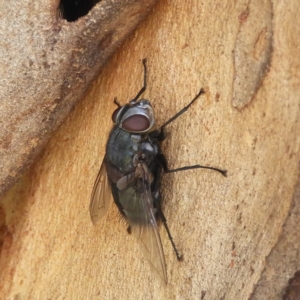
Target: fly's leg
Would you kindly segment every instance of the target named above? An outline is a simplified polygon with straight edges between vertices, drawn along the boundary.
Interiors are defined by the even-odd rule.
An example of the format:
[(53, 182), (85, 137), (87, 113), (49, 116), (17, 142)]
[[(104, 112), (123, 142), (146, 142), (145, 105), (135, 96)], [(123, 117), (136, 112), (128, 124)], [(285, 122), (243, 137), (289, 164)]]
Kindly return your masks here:
[[(138, 93), (131, 101), (137, 101), (139, 97), (143, 94), (146, 89), (147, 85), (147, 70), (146, 61), (147, 61), (145, 57), (142, 61), (143, 62), (144, 70), (144, 82), (143, 86)], [(117, 97), (115, 97), (114, 100), (114, 104), (115, 104), (120, 108), (121, 106), (117, 99)]]
[(136, 96), (131, 100), (133, 101), (137, 101), (139, 97), (143, 94), (146, 89), (147, 85), (147, 70), (146, 61), (147, 61), (145, 57), (142, 61), (143, 62), (144, 70), (144, 82), (143, 86)]
[(165, 127), (176, 119), (181, 115), (188, 110), (191, 105), (203, 94), (205, 93), (204, 89), (201, 88), (197, 95), (194, 98), (191, 102), (177, 113), (161, 126), (161, 131), (163, 131)]
[[(152, 194), (157, 211), (156, 212), (157, 216), (162, 222), (165, 228), (175, 253), (178, 261), (182, 261), (183, 257), (179, 252), (175, 244), (167, 224), (167, 221), (164, 215), (160, 205), (160, 195), (159, 190), (161, 178), (161, 172), (158, 172), (158, 173), (155, 178), (156, 180), (153, 185), (151, 191), (152, 189)], [(167, 162), (166, 158), (163, 153), (158, 153), (157, 158), (157, 160), (159, 164), (163, 169), (165, 173), (170, 173), (179, 171), (183, 171), (191, 169), (202, 168), (210, 169), (216, 171), (220, 172), (223, 176), (227, 176), (227, 171), (216, 168), (204, 166), (196, 165), (192, 166), (188, 166), (170, 170), (169, 168), (168, 170)]]
[[(227, 170), (220, 170), (222, 169), (212, 167), (199, 165), (187, 166), (170, 170), (167, 166), (167, 162), (165, 156), (161, 153), (160, 152), (158, 159), (161, 164), (163, 168), (165, 173), (170, 173), (188, 170), (201, 168), (208, 169), (216, 171), (220, 173), (224, 176), (227, 177)], [(205, 93), (204, 89), (201, 88), (197, 95), (194, 98), (189, 104), (182, 109), (166, 122), (161, 126), (160, 131), (155, 131), (157, 132), (153, 134), (158, 141), (163, 141), (165, 138), (165, 134), (164, 130), (166, 126), (172, 122), (189, 109), (189, 108), (201, 95)]]
[(225, 177), (227, 177), (227, 170), (224, 170), (217, 168), (207, 166), (197, 165), (193, 165), (191, 166), (187, 166), (174, 169), (165, 169), (164, 172), (167, 173), (171, 173), (183, 171), (187, 170), (203, 168), (204, 169), (208, 169), (219, 172), (220, 173)]
[(168, 237), (171, 243), (175, 253), (178, 261), (182, 261), (183, 257), (179, 252), (175, 244), (167, 224), (167, 221), (165, 217), (161, 208), (161, 198), (159, 190), (160, 189), (161, 175), (162, 168), (160, 165), (159, 168), (156, 173), (156, 176), (154, 176), (155, 179), (151, 187), (152, 197), (154, 201), (154, 205), (156, 210), (156, 214), (157, 218), (161, 220), (165, 228), (168, 235)]
[[(182, 261), (183, 257), (179, 252), (173, 240), (172, 236), (168, 227), (166, 219), (160, 206), (160, 195), (159, 191), (160, 175), (157, 179), (156, 183), (154, 186), (152, 194), (155, 202), (156, 203), (157, 215), (161, 220), (167, 232), (168, 236), (176, 255), (178, 261)], [(168, 170), (167, 162), (166, 158), (162, 152), (157, 155), (157, 159), (161, 167), (163, 168), (165, 173), (170, 173), (188, 170), (192, 169), (203, 168), (213, 170), (219, 172), (224, 176), (226, 177), (227, 175), (227, 170), (222, 170), (217, 168), (205, 166), (198, 165), (188, 166), (183, 167), (170, 170), (169, 168)]]
[(169, 229), (167, 223), (167, 221), (160, 207), (159, 207), (157, 211), (157, 214), (160, 219), (162, 222), (165, 228), (168, 235), (168, 237), (171, 243), (175, 253), (178, 261), (182, 261), (183, 259), (183, 257), (179, 252), (175, 244)]
[(208, 169), (219, 172), (220, 173), (224, 176), (227, 177), (227, 170), (223, 170), (218, 168), (207, 166), (198, 165), (186, 166), (174, 169), (169, 169), (167, 165), (167, 161), (165, 156), (163, 153), (159, 153), (157, 156), (157, 158), (165, 173), (171, 173), (189, 170), (192, 169), (200, 169), (198, 168)]
[(149, 134), (151, 138), (155, 138), (157, 140), (161, 142), (162, 141), (166, 138), (165, 129), (166, 126), (172, 122), (189, 109), (189, 108), (201, 95), (205, 93), (204, 89), (201, 88), (197, 95), (194, 98), (191, 102), (177, 113), (160, 127), (160, 129), (154, 131)]
[[(166, 230), (171, 243), (174, 250), (177, 258), (180, 262), (184, 257), (180, 255), (174, 242), (166, 221), (166, 219), (162, 211), (160, 204), (159, 184), (160, 182), (160, 171), (158, 176), (156, 176), (156, 182), (152, 188), (152, 192), (153, 198), (156, 204), (157, 215), (161, 220)], [(183, 167), (174, 169), (168, 169), (167, 162), (165, 155), (160, 151), (159, 152), (156, 159), (159, 164), (163, 169), (165, 173), (170, 173), (188, 170), (193, 169), (203, 168), (212, 170), (216, 171), (220, 173), (224, 176), (227, 176), (227, 170), (220, 170), (222, 169), (206, 166), (196, 165)], [(189, 104), (182, 109), (165, 123), (161, 126), (159, 130), (154, 131), (149, 134), (151, 138), (155, 139), (158, 141), (162, 141), (166, 138), (164, 130), (166, 126), (172, 122), (189, 109), (189, 108), (201, 95), (205, 93), (202, 88), (199, 92)]]

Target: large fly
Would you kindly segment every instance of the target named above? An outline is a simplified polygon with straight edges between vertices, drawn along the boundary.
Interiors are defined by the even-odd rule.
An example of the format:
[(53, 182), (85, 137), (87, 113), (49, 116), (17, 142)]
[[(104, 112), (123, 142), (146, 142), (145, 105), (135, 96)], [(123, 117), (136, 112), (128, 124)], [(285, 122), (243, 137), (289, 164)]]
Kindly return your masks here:
[(167, 173), (203, 168), (213, 170), (227, 177), (227, 171), (212, 167), (197, 165), (187, 166), (170, 170), (167, 165), (167, 160), (161, 149), (161, 143), (165, 138), (165, 127), (176, 119), (182, 114), (205, 92), (202, 88), (190, 103), (171, 118), (158, 129), (155, 129), (155, 120), (153, 108), (147, 99), (139, 99), (146, 89), (147, 83), (147, 75), (146, 58), (143, 62), (144, 70), (144, 85), (134, 98), (122, 107), (115, 98), (114, 102), (118, 107), (113, 113), (112, 118), (114, 125), (110, 133), (106, 147), (106, 154), (95, 182), (90, 201), (90, 213), (93, 223), (99, 221), (106, 213), (111, 202), (111, 194), (121, 214), (129, 222), (129, 231), (133, 233), (136, 238), (152, 268), (162, 281), (167, 283), (166, 263), (156, 220), (161, 220), (165, 228), (178, 260), (182, 260), (182, 256), (177, 249), (172, 237), (161, 207), (160, 187), (162, 172)]

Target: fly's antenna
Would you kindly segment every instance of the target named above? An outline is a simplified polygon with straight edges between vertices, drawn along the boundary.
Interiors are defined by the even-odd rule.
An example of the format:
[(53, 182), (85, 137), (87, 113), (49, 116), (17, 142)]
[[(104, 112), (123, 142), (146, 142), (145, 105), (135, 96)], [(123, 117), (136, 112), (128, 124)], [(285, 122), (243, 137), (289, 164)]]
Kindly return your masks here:
[(136, 96), (130, 101), (137, 101), (142, 94), (143, 94), (146, 89), (147, 85), (147, 68), (146, 64), (147, 60), (145, 57), (142, 61), (144, 68), (144, 82), (143, 86)]
[(114, 97), (114, 105), (115, 103), (118, 107), (119, 109), (121, 106), (121, 105), (118, 100), (117, 97)]

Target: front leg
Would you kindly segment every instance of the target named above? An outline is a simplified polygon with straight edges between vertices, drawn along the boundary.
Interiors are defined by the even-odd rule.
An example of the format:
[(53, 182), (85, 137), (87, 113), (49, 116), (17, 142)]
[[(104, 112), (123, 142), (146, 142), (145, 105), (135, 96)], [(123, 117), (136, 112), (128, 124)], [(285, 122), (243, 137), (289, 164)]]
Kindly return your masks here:
[(160, 129), (152, 131), (153, 132), (149, 133), (149, 137), (153, 140), (155, 140), (159, 142), (163, 142), (161, 141), (165, 140), (166, 136), (164, 129), (164, 127), (160, 127)]

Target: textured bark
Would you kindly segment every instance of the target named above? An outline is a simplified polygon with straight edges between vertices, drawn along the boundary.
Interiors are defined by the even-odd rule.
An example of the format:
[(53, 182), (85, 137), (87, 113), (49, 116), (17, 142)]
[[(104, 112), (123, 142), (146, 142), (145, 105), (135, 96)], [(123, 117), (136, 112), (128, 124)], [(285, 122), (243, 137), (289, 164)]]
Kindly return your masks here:
[(26, 1), (1, 1), (0, 6), (0, 30), (1, 34), (0, 49), (0, 118), (1, 122), (0, 139), (0, 196), (7, 190), (30, 164), (45, 144), (51, 134), (61, 123), (73, 107), (75, 102), (82, 97), (88, 85), (99, 71), (100, 67), (107, 61), (108, 57), (145, 16), (156, 0), (102, 1), (95, 6), (87, 16), (81, 18), (76, 22), (69, 23), (60, 17), (58, 10), (58, 1), (49, 0), (41, 2)]
[[(252, 295), (251, 300), (263, 300), (265, 299), (264, 295), (268, 295), (269, 300), (270, 299), (298, 300), (300, 296), (299, 282), (300, 268), (300, 253), (299, 249), (300, 233), (299, 229), (300, 213), (300, 182), (298, 182), (294, 197), (289, 214), (283, 227), (283, 230), (277, 243), (266, 260), (266, 264), (265, 269), (259, 281), (256, 285)], [(297, 275), (295, 280), (293, 280), (294, 274)], [(293, 298), (294, 294), (298, 296)]]
[[(1, 214), (5, 220), (2, 227), (3, 241), (0, 264), (1, 298), (9, 299), (82, 299), (249, 299), (267, 263), (266, 258), (271, 253), (283, 231), (282, 227), (289, 213), (299, 174), (300, 143), (299, 136), (300, 54), (300, 37), (299, 0), (284, 2), (274, 1), (272, 7), (272, 42), (270, 62), (259, 85), (253, 85), (253, 97), (241, 109), (236, 109), (233, 101), (233, 82), (237, 73), (234, 57), (241, 26), (248, 31), (243, 15), (252, 13), (249, 1), (222, 2), (204, 1), (168, 1), (159, 2), (147, 20), (118, 50), (89, 89), (84, 100), (77, 104), (67, 120), (53, 135), (44, 150), (27, 173), (1, 200)], [(148, 60), (149, 76), (147, 89), (144, 95), (154, 105), (158, 126), (188, 103), (203, 86), (206, 92), (185, 114), (167, 128), (168, 138), (163, 147), (171, 168), (198, 163), (228, 169), (228, 179), (207, 169), (165, 175), (163, 181), (164, 211), (175, 242), (184, 256), (184, 262), (177, 261), (165, 231), (160, 229), (167, 265), (169, 282), (166, 287), (156, 279), (133, 237), (127, 234), (125, 223), (121, 222), (116, 207), (112, 205), (106, 217), (96, 226), (92, 225), (88, 210), (90, 194), (104, 154), (105, 144), (111, 125), (111, 115), (115, 108), (113, 101), (114, 96), (123, 104), (132, 98), (142, 85), (142, 62), (145, 56)], [(280, 299), (284, 291), (270, 294), (266, 288), (257, 299)], [(299, 267), (295, 264), (285, 276), (286, 286)], [(252, 76), (240, 71), (239, 76)], [(296, 251), (287, 247), (285, 252)]]

